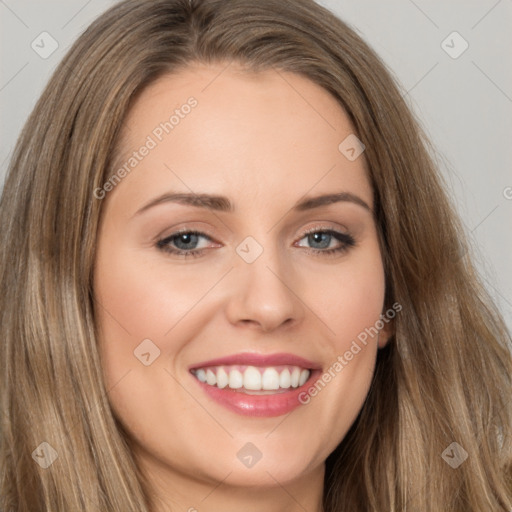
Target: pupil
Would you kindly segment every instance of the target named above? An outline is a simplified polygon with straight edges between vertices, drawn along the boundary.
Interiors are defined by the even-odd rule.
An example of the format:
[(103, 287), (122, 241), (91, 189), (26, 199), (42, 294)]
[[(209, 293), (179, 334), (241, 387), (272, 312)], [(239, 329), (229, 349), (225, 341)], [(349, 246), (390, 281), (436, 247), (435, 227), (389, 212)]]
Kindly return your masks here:
[[(330, 234), (321, 232), (317, 232), (319, 233), (314, 233), (310, 235), (310, 241), (313, 240), (313, 243), (318, 243), (322, 244), (322, 248), (325, 248), (329, 246), (330, 240)], [(322, 238), (324, 243), (323, 244), (322, 243)]]
[[(197, 243), (197, 235), (190, 233), (185, 233), (180, 235), (179, 235), (175, 242), (175, 243), (178, 247), (187, 249), (194, 245), (194, 243)], [(179, 246), (182, 245), (182, 247)]]

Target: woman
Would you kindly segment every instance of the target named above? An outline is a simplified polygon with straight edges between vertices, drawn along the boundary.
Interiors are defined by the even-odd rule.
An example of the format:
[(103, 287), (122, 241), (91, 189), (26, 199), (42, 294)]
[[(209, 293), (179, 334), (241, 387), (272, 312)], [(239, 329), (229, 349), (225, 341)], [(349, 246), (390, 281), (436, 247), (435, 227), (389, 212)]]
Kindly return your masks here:
[(26, 125), (13, 157), (1, 202), (2, 398), (2, 510), (162, 511), (167, 510), (455, 511), (510, 510), (512, 506), (511, 377), (510, 334), (480, 283), (464, 249), (461, 226), (443, 190), (420, 129), (382, 63), (360, 38), (332, 14), (308, 0), (219, 1), (127, 0), (107, 11), (78, 39), (56, 71)]

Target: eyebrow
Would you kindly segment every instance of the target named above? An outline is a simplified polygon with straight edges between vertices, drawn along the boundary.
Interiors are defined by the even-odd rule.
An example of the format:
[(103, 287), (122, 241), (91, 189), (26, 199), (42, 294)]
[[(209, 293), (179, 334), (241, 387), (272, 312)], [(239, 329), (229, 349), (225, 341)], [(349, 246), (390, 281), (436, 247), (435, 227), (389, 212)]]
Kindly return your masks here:
[[(202, 193), (178, 193), (170, 192), (154, 198), (138, 210), (134, 215), (138, 215), (158, 205), (171, 202), (196, 207), (204, 208), (222, 212), (235, 212), (235, 206), (227, 197)], [(297, 202), (292, 208), (292, 210), (299, 211), (304, 211), (339, 202), (348, 202), (353, 203), (362, 207), (372, 213), (371, 207), (365, 201), (355, 194), (347, 192), (340, 192), (338, 193), (325, 194), (312, 197), (308, 197)]]

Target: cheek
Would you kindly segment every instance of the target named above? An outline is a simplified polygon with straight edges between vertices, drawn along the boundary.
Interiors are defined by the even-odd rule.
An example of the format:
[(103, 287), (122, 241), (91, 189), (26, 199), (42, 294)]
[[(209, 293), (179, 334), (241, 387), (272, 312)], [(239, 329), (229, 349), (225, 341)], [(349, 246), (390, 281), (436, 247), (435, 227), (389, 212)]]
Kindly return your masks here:
[[(197, 301), (206, 291), (207, 284), (198, 279), (187, 279), (178, 268), (171, 273), (164, 265), (156, 266), (151, 260), (151, 250), (148, 256), (138, 250), (123, 246), (115, 235), (100, 241), (95, 276), (96, 313), (99, 330), (99, 347), (107, 387), (115, 390), (110, 395), (114, 407), (127, 410), (141, 408), (146, 416), (153, 411), (161, 411), (164, 404), (152, 402), (151, 397), (155, 389), (164, 390), (171, 386), (169, 374), (164, 371), (169, 365), (169, 361), (178, 357), (187, 340), (193, 338), (200, 325), (190, 313)], [(166, 405), (172, 404), (175, 411), (187, 400), (179, 401), (174, 395), (166, 398)], [(145, 367), (143, 359), (148, 352), (151, 363)], [(127, 414), (131, 421), (140, 414)], [(127, 390), (124, 397), (121, 389)]]
[(382, 312), (385, 291), (383, 269), (378, 261), (374, 265), (356, 268), (347, 275), (342, 276), (338, 282), (337, 300), (332, 302), (331, 310), (329, 315), (332, 320), (332, 329), (335, 333), (336, 343), (339, 349), (345, 348), (347, 341), (358, 338), (365, 338), (363, 334), (371, 327), (375, 325)]
[(351, 265), (342, 266), (326, 274), (317, 274), (316, 288), (311, 288), (309, 298), (315, 305), (315, 311), (327, 327), (328, 333), (323, 339), (323, 348), (328, 357), (322, 374), (301, 398), (309, 418), (315, 418), (319, 437), (331, 439), (332, 443), (322, 455), (326, 456), (343, 438), (360, 411), (369, 390), (373, 375), (376, 360), (379, 320), (383, 311), (385, 288), (384, 271), (379, 253), (375, 245), (375, 250), (370, 250), (359, 254), (359, 258), (351, 260)]
[(377, 243), (366, 245), (362, 251), (333, 266), (328, 266), (321, 268), (300, 270), (311, 275), (308, 279), (304, 279), (301, 293), (307, 304), (311, 304), (311, 309), (321, 321), (319, 326), (326, 335), (322, 338), (332, 356), (333, 349), (338, 354), (345, 352), (350, 346), (352, 340), (359, 338), (364, 339), (366, 334), (368, 341), (376, 341), (377, 337), (368, 334), (367, 330), (374, 326), (379, 319), (383, 310), (385, 291), (385, 282), (384, 271)]
[[(136, 442), (138, 451), (141, 446), (156, 458), (163, 457), (169, 465), (171, 461), (186, 473), (188, 463), (197, 468), (203, 465), (201, 451), (196, 448), (198, 439), (208, 440), (210, 431), (218, 433), (190, 391), (178, 383), (179, 377), (169, 359), (179, 358), (180, 351), (202, 326), (194, 314), (188, 314), (212, 284), (188, 278), (181, 269), (171, 272), (162, 265), (156, 267), (137, 250), (120, 248), (113, 239), (109, 244), (106, 240), (98, 254), (95, 278), (100, 351), (109, 402), (115, 415)], [(147, 367), (133, 353), (145, 339), (151, 340), (160, 351), (159, 356)], [(228, 453), (227, 441), (219, 440), (217, 444)], [(171, 430), (175, 436), (168, 436)], [(150, 358), (152, 349), (149, 344)]]
[(104, 321), (103, 324), (117, 334), (128, 333), (135, 339), (153, 338), (161, 339), (196, 306), (200, 299), (212, 285), (211, 281), (215, 276), (200, 278), (194, 271), (186, 270), (181, 265), (170, 269), (168, 265), (162, 264), (155, 265), (151, 258), (143, 256), (140, 252), (131, 250), (111, 250), (107, 248), (102, 252), (103, 256), (99, 258), (95, 283), (96, 296), (102, 307), (100, 313)]

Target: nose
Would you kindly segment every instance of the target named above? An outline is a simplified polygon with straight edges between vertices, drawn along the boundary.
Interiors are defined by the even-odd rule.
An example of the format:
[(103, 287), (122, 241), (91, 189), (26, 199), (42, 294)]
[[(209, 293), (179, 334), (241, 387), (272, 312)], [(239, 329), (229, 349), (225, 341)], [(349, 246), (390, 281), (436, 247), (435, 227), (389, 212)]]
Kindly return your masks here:
[(237, 261), (236, 266), (230, 277), (230, 293), (226, 313), (229, 320), (233, 325), (244, 325), (259, 329), (265, 332), (272, 331), (282, 326), (288, 326), (295, 325), (301, 321), (304, 313), (304, 308), (300, 298), (299, 285), (290, 267), (284, 272), (285, 266), (276, 253), (265, 249), (263, 253), (256, 261), (247, 264), (244, 260)]

